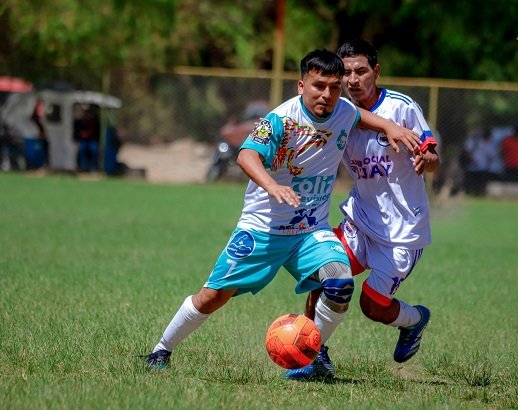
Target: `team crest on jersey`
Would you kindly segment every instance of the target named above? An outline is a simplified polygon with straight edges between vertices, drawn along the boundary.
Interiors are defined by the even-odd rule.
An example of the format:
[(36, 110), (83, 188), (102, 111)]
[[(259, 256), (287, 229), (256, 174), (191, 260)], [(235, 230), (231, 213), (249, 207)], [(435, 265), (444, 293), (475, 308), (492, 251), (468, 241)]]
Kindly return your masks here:
[(272, 124), (266, 119), (261, 119), (256, 125), (252, 131), (250, 135), (251, 139), (255, 142), (264, 145), (268, 145), (273, 132)]
[(337, 139), (337, 146), (340, 151), (344, 150), (346, 144), (347, 138), (347, 134), (345, 130), (341, 130), (341, 131)]
[(384, 133), (380, 132), (378, 132), (376, 138), (377, 141), (380, 146), (386, 147), (390, 145), (389, 141), (387, 137)]
[(240, 230), (234, 235), (228, 244), (226, 250), (227, 255), (235, 259), (241, 259), (246, 257), (250, 255), (253, 251), (255, 247), (255, 239), (250, 233), (246, 231)]

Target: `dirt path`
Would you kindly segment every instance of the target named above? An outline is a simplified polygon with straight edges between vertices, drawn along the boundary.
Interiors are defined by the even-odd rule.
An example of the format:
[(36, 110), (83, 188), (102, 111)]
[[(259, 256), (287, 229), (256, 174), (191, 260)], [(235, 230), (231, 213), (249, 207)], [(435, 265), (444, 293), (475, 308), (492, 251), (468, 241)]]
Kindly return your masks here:
[(188, 139), (183, 139), (170, 144), (164, 144), (149, 146), (127, 143), (123, 144), (119, 152), (118, 159), (132, 169), (146, 169), (146, 181), (157, 183), (198, 183), (205, 182), (205, 176), (211, 160), (213, 151), (210, 145), (196, 142)]

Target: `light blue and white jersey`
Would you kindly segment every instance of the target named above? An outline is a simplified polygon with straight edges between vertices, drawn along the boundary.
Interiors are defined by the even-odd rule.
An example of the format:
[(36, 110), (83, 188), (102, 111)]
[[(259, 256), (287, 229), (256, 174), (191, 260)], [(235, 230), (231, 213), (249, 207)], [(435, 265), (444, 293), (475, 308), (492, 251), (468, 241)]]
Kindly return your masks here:
[(338, 167), (340, 163), (348, 136), (360, 119), (359, 111), (352, 103), (344, 99), (340, 99), (331, 115), (323, 120), (314, 118), (304, 106), (301, 97), (297, 96), (287, 101), (269, 113), (265, 118), (260, 120), (241, 147), (257, 151), (262, 156), (265, 169), (279, 185), (290, 186), (301, 198), (301, 206), (294, 208), (286, 203), (280, 204), (262, 188), (252, 181), (249, 182), (245, 195), (243, 211), (237, 226), (243, 229), (252, 229), (279, 235), (295, 235), (329, 227), (328, 220), (331, 194), (335, 183)]
[[(349, 197), (340, 206), (343, 213), (348, 215), (357, 227), (375, 241), (392, 246), (398, 246), (410, 249), (419, 249), (431, 243), (431, 234), (429, 220), (429, 205), (425, 185), (424, 177), (416, 174), (413, 164), (413, 154), (401, 145), (399, 154), (392, 149), (386, 137), (380, 132), (357, 127), (349, 136), (344, 154), (344, 163), (354, 181), (354, 185)], [(379, 100), (370, 111), (403, 127), (413, 130), (421, 136), (421, 142), (431, 141), (435, 143), (433, 136), (418, 104), (406, 95), (383, 88)]]

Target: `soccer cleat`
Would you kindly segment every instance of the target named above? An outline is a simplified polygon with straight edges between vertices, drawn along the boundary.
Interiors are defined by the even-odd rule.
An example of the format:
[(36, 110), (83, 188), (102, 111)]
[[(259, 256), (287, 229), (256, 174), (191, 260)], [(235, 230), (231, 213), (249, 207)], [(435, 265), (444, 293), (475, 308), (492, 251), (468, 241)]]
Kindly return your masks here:
[(414, 326), (404, 328), (399, 326), (400, 334), (394, 353), (394, 360), (399, 363), (402, 363), (408, 360), (416, 354), (420, 347), (422, 334), (430, 320), (430, 311), (426, 307), (419, 305), (416, 306), (421, 315), (420, 321)]
[(291, 369), (286, 371), (284, 376), (288, 379), (300, 380), (321, 379), (332, 379), (334, 376), (335, 370), (328, 355), (328, 347), (323, 344), (315, 360), (310, 364), (302, 368), (296, 369)]
[(152, 353), (147, 356), (146, 360), (149, 368), (154, 369), (161, 370), (167, 367), (172, 352), (165, 350), (158, 350)]

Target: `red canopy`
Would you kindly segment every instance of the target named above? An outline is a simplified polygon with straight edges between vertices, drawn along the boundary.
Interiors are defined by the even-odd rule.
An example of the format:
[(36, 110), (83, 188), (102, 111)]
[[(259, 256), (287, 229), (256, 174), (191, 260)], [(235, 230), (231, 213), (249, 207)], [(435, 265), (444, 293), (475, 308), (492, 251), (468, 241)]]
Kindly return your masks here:
[(31, 83), (24, 80), (20, 78), (14, 77), (4, 76), (0, 76), (0, 92), (26, 92), (31, 91), (33, 87)]

